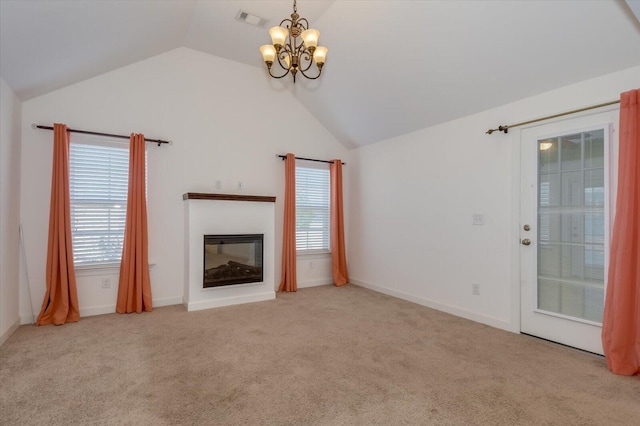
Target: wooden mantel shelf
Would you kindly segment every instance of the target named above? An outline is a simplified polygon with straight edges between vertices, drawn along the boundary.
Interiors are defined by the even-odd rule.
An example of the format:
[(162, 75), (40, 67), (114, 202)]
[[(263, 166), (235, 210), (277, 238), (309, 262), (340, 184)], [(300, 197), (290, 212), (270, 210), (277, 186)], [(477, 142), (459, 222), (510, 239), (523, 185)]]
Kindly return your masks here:
[(227, 194), (199, 193), (184, 193), (183, 196), (183, 200), (216, 200), (239, 201), (264, 202), (275, 202), (277, 197), (273, 196), (265, 196), (249, 195)]

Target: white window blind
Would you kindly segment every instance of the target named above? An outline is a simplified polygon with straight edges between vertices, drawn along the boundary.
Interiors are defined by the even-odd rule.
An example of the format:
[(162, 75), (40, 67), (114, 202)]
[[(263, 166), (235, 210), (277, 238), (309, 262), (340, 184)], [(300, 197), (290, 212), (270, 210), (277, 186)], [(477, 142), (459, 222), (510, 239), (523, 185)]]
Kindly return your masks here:
[(330, 181), (328, 168), (296, 167), (296, 245), (297, 251), (316, 252), (325, 252), (330, 250), (330, 233), (329, 229), (330, 221)]
[(71, 142), (70, 147), (70, 192), (72, 239), (75, 266), (85, 265), (119, 263), (121, 259), (125, 227), (128, 181), (129, 146), (84, 144)]

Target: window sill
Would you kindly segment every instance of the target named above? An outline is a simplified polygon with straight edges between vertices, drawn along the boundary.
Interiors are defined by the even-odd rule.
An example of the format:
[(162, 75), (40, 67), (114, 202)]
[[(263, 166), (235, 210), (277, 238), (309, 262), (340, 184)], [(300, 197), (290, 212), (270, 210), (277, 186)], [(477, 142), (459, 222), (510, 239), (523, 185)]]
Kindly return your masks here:
[(329, 251), (319, 250), (317, 251), (300, 251), (296, 252), (296, 257), (301, 258), (310, 259), (319, 258), (327, 258), (331, 256), (331, 252)]
[[(83, 265), (75, 266), (76, 276), (85, 276), (108, 275), (114, 275), (119, 274), (120, 262), (116, 263), (107, 263), (101, 264)], [(149, 265), (150, 268), (155, 266), (156, 262), (150, 262)]]

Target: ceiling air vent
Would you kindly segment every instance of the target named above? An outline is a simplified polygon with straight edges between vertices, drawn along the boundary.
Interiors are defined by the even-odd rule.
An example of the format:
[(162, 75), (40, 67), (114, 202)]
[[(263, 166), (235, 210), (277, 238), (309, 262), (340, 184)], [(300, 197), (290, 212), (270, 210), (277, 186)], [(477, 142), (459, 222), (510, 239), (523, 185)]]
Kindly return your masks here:
[(269, 20), (240, 10), (236, 16), (236, 20), (242, 22), (255, 26), (262, 28), (266, 28), (265, 27)]

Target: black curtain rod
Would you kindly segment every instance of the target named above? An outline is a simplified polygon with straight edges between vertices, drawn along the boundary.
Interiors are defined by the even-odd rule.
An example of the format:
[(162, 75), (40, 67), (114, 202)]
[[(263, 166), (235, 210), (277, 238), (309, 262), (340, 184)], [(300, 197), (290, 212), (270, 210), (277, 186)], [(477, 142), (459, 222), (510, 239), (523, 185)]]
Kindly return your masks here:
[(510, 125), (502, 125), (495, 129), (488, 129), (485, 133), (490, 135), (495, 131), (501, 131), (506, 134), (510, 128), (516, 127), (528, 124), (546, 120), (576, 113), (589, 110), (620, 103), (620, 100), (616, 100), (578, 109), (573, 110), (552, 115), (540, 118), (518, 123)]
[[(73, 129), (68, 128), (67, 131), (75, 133), (102, 136), (124, 139), (130, 140), (130, 136), (97, 132), (81, 130)], [(163, 144), (171, 144), (171, 141), (167, 141), (159, 139), (151, 139), (145, 138), (145, 142), (157, 143), (159, 147)], [(55, 129), (51, 126), (37, 125), (33, 124), (31, 128), (37, 129), (52, 130)]]
[[(308, 158), (300, 157), (295, 157), (295, 159), (300, 160), (316, 162), (327, 163), (331, 163), (334, 161), (321, 160)], [(286, 155), (280, 155), (276, 154), (276, 157), (278, 157), (282, 159), (283, 161), (286, 159)], [(345, 165), (346, 165), (345, 161), (340, 164)]]

